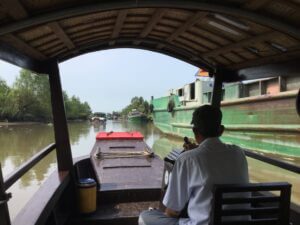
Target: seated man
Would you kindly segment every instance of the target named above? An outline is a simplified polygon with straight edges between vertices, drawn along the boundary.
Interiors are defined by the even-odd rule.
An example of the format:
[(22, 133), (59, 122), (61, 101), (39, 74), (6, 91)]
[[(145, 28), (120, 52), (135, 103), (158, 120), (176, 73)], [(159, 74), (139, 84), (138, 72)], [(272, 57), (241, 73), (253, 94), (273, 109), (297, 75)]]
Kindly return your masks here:
[[(220, 110), (207, 104), (198, 108), (194, 111), (192, 120), (194, 137), (199, 146), (191, 150), (183, 152), (176, 161), (172, 171), (169, 183), (163, 202), (166, 208), (164, 212), (157, 210), (146, 211), (142, 212), (139, 218), (139, 225), (182, 225), (186, 224), (193, 225), (208, 225), (211, 206), (213, 184), (236, 183), (249, 183), (248, 172), (248, 168), (246, 158), (242, 149), (237, 146), (224, 144), (220, 141), (219, 137), (223, 132), (224, 127), (221, 124), (222, 114)], [(187, 204), (187, 208), (188, 218), (180, 218), (180, 214)]]

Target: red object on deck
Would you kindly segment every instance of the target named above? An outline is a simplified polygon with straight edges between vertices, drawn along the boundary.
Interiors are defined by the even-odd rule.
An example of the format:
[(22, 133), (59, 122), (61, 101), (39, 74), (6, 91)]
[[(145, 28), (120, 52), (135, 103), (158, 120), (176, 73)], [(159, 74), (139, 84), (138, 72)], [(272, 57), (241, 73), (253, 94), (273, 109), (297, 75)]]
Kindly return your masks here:
[(144, 137), (140, 132), (134, 131), (132, 132), (99, 132), (96, 137), (97, 140), (143, 140), (144, 138)]

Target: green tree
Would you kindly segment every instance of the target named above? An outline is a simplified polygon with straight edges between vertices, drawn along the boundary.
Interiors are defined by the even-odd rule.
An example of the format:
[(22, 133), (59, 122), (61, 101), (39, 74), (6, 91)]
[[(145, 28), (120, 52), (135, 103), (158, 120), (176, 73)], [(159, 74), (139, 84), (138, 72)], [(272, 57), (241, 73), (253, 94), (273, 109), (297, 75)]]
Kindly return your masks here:
[(73, 96), (70, 98), (68, 97), (66, 93), (64, 93), (64, 99), (65, 103), (66, 115), (68, 120), (83, 119), (87, 119), (91, 113), (91, 109), (88, 103), (87, 102), (81, 103), (80, 99), (78, 97), (74, 96)]
[(10, 93), (10, 89), (8, 85), (7, 85), (5, 81), (0, 78), (0, 120), (3, 120), (8, 118), (9, 116), (9, 110), (8, 97)]
[[(24, 121), (40, 121), (47, 122), (52, 121), (51, 98), (48, 76), (33, 73), (27, 70), (21, 70), (20, 75), (16, 80), (12, 88), (8, 87), (5, 81), (0, 79), (0, 120), (4, 119)], [(67, 117), (67, 119), (87, 119), (91, 112), (91, 108), (87, 102), (81, 102), (79, 98), (75, 96), (69, 97), (65, 91), (63, 91), (63, 95)]]
[(21, 70), (20, 75), (17, 79), (13, 86), (14, 92), (14, 97), (18, 110), (17, 114), (15, 116), (16, 119), (21, 120), (30, 120), (47, 121), (51, 120), (51, 113), (50, 90), (48, 76), (35, 74), (27, 70)]
[(132, 98), (129, 105), (124, 108), (121, 113), (122, 116), (126, 116), (134, 109), (138, 110), (140, 112), (145, 113), (143, 114), (148, 115), (149, 113), (149, 104), (145, 99), (144, 101), (143, 97), (138, 97), (136, 96)]

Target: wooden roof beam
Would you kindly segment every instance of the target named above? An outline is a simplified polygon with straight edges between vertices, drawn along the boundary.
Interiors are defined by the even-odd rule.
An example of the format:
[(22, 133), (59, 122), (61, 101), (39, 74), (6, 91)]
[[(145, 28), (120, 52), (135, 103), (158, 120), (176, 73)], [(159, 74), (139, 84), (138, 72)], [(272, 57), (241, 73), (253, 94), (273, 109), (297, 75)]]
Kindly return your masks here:
[(205, 58), (216, 56), (224, 53), (228, 52), (237, 48), (242, 48), (248, 45), (251, 45), (251, 43), (259, 42), (267, 40), (275, 36), (276, 34), (276, 32), (272, 31), (273, 32), (269, 32), (258, 35), (254, 37), (246, 38), (248, 39), (243, 39), (242, 41), (233, 43), (217, 49), (209, 51), (209, 52), (202, 54), (202, 57)]
[[(147, 24), (144, 28), (142, 32), (140, 33), (139, 38), (145, 38), (153, 29), (157, 24), (163, 17), (163, 15), (165, 12), (165, 10), (163, 9), (157, 9), (150, 19)], [(138, 41), (134, 41), (135, 46), (136, 45), (138, 45), (142, 42)]]
[(19, 20), (24, 19), (28, 17), (28, 13), (27, 12), (23, 6), (19, 1), (20, 0), (0, 0), (0, 2), (2, 5), (6, 10), (9, 15), (9, 16), (15, 20)]
[(27, 54), (32, 57), (36, 59), (41, 60), (41, 61), (46, 59), (46, 56), (44, 55), (40, 52), (29, 45), (19, 38), (11, 34), (8, 34), (1, 37), (0, 38), (0, 39), (9, 44), (14, 43), (14, 47), (16, 47), (26, 54)]
[[(201, 20), (209, 14), (206, 12), (197, 12), (188, 19), (182, 26), (178, 27), (176, 31), (171, 34), (166, 40), (166, 42), (171, 42), (185, 32), (200, 21)], [(163, 48), (164, 46), (160, 44), (156, 47), (159, 49)]]
[(72, 41), (69, 37), (61, 27), (58, 22), (52, 22), (48, 24), (48, 26), (65, 45), (70, 49), (74, 49), (75, 47), (74, 43)]
[[(119, 12), (117, 16), (116, 21), (113, 32), (112, 33), (111, 38), (114, 39), (118, 37), (121, 30), (125, 21), (127, 14), (127, 10), (123, 10)], [(114, 45), (115, 43), (115, 41), (111, 41), (110, 43), (109, 41), (109, 45)]]

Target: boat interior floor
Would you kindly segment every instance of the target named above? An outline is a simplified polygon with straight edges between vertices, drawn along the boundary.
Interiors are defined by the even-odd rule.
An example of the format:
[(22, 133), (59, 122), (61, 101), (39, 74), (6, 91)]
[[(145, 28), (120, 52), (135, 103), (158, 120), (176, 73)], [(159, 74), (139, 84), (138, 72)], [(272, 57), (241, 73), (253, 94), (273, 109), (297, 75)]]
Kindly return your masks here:
[(96, 212), (92, 214), (88, 215), (74, 215), (68, 223), (68, 225), (96, 225), (100, 224), (107, 225), (138, 225), (138, 219), (139, 215), (142, 211), (150, 209), (149, 207), (155, 208), (159, 208), (159, 201), (147, 201), (145, 202), (131, 202), (121, 203), (103, 204), (98, 206)]

